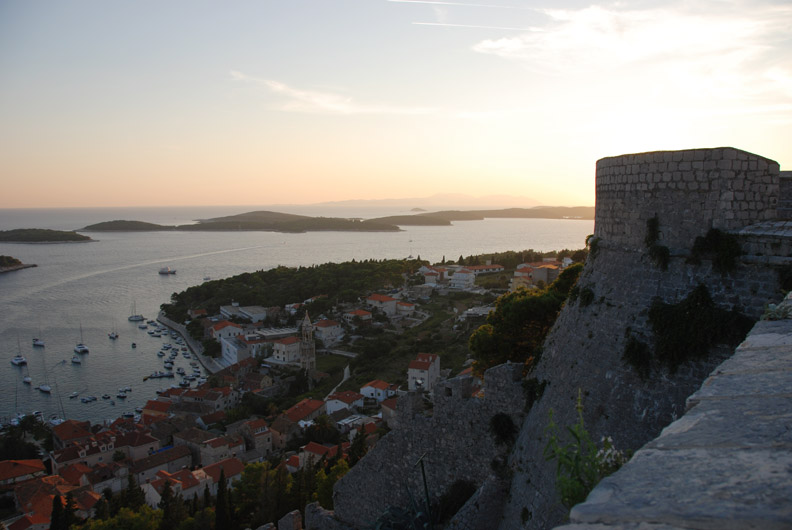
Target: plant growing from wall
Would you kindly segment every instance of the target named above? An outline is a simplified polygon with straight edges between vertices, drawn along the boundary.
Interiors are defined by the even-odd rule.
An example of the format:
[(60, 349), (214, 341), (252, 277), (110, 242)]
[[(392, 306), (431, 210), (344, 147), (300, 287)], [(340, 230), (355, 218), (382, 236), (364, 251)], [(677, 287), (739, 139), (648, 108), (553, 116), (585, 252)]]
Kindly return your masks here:
[(625, 348), (622, 359), (636, 370), (641, 379), (646, 380), (650, 374), (650, 369), (651, 353), (649, 347), (643, 342), (631, 335), (628, 339)]
[(588, 250), (590, 256), (593, 261), (598, 253), (600, 238), (593, 235), (595, 234), (589, 234), (585, 240), (585, 244)]
[(728, 311), (717, 307), (712, 300), (706, 287), (700, 284), (690, 292), (686, 298), (675, 304), (668, 304), (658, 299), (653, 302), (649, 311), (649, 320), (655, 336), (654, 355), (674, 373), (681, 364), (691, 359), (706, 356), (712, 346), (719, 344), (736, 345), (743, 339), (753, 324), (752, 320), (735, 310)]
[(603, 438), (601, 449), (594, 443), (584, 425), (582, 397), (579, 389), (576, 407), (578, 420), (574, 425), (565, 427), (570, 441), (562, 444), (561, 428), (554, 422), (552, 408), (549, 413), (550, 418), (546, 433), (550, 436), (544, 450), (545, 460), (556, 460), (556, 486), (563, 505), (568, 509), (585, 500), (589, 493), (600, 480), (618, 470), (627, 460), (626, 456), (615, 448), (610, 437)]
[(497, 413), (490, 418), (490, 432), (494, 435), (496, 443), (499, 445), (513, 445), (518, 430), (510, 415), (503, 413)]
[(658, 243), (660, 237), (659, 222), (659, 218), (656, 213), (653, 217), (647, 220), (647, 229), (644, 242), (648, 250), (649, 257), (654, 263), (657, 266), (663, 270), (667, 270), (670, 258), (670, 252), (667, 247)]
[(723, 275), (731, 272), (737, 267), (737, 260), (743, 253), (737, 236), (722, 231), (714, 228), (709, 230), (704, 237), (697, 237), (692, 248), (691, 255), (687, 262), (695, 264), (699, 264), (702, 258), (708, 258), (712, 260), (713, 269)]

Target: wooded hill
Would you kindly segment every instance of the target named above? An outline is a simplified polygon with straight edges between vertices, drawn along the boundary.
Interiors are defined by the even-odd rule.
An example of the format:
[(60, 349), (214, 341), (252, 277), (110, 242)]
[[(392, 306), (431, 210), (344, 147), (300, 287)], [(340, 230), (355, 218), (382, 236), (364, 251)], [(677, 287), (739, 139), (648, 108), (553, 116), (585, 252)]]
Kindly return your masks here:
[(46, 229), (13, 229), (15, 230), (0, 231), (0, 241), (5, 242), (34, 242), (38, 243), (57, 242), (68, 242), (91, 241), (90, 237), (79, 234), (73, 231), (62, 231)]

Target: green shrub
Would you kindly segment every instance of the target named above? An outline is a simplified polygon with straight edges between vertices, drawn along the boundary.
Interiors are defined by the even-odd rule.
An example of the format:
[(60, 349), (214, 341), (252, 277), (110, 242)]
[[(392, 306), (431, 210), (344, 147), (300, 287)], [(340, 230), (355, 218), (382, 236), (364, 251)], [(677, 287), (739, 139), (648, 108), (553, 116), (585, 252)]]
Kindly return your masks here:
[(723, 275), (733, 271), (737, 265), (737, 260), (743, 253), (737, 236), (722, 231), (714, 228), (709, 230), (705, 237), (698, 236), (694, 243), (691, 255), (687, 262), (696, 264), (700, 263), (702, 258), (708, 258), (712, 260), (713, 269)]
[(713, 345), (718, 344), (736, 345), (743, 339), (753, 324), (752, 320), (735, 310), (729, 311), (716, 307), (705, 286), (699, 285), (691, 291), (685, 299), (675, 304), (667, 304), (658, 299), (653, 302), (649, 311), (649, 320), (655, 336), (654, 354), (659, 360), (667, 365), (672, 373), (683, 363), (690, 359), (706, 356)]
[(581, 289), (579, 293), (580, 302), (580, 306), (585, 307), (589, 305), (593, 302), (595, 296), (593, 290), (588, 286)]

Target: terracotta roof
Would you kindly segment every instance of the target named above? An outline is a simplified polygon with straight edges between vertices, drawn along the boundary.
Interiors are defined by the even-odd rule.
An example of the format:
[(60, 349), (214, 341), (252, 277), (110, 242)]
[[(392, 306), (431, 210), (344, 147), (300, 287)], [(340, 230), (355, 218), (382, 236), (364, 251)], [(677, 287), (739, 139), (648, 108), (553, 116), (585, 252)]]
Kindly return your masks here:
[(417, 356), (417, 360), (431, 362), (433, 362), (440, 357), (436, 354), (420, 353)]
[(292, 455), (285, 461), (286, 465), (292, 468), (297, 469), (300, 467), (299, 456), (297, 455)]
[(409, 363), (408, 369), (427, 371), (431, 368), (431, 363), (427, 361), (414, 360)]
[(222, 410), (202, 416), (201, 415), (201, 419), (206, 426), (223, 421), (226, 417), (225, 411)]
[(490, 265), (480, 265), (468, 266), (467, 268), (471, 270), (480, 270), (497, 269), (501, 269), (505, 268), (501, 265), (494, 264)]
[(377, 302), (386, 303), (384, 302), (396, 301), (396, 299), (389, 296), (375, 293), (375, 294), (370, 295), (367, 299), (367, 300)]
[(148, 400), (146, 404), (143, 408), (144, 412), (146, 411), (150, 411), (163, 413), (167, 413), (171, 405), (171, 402), (152, 400)]
[(93, 468), (78, 462), (77, 463), (71, 464), (59, 470), (58, 474), (71, 484), (75, 486), (80, 486), (80, 480), (83, 476), (91, 474), (93, 472)]
[(407, 302), (403, 302), (403, 301), (401, 302), (397, 302), (397, 305), (407, 307), (414, 307), (415, 305), (415, 304)]
[(118, 437), (115, 444), (115, 447), (124, 447), (122, 446), (138, 447), (154, 443), (159, 444), (159, 440), (148, 433), (144, 432), (129, 432), (131, 433), (126, 433)]
[(225, 328), (230, 326), (242, 329), (242, 326), (226, 320), (213, 325), (212, 328), (214, 331), (218, 331)]
[(347, 390), (345, 391), (337, 392), (327, 397), (327, 401), (333, 400), (337, 400), (345, 403), (349, 405), (356, 401), (361, 400), (365, 397), (363, 395), (356, 392)]
[(291, 337), (287, 337), (273, 341), (275, 343), (286, 345), (294, 344), (295, 343), (299, 342), (299, 338), (295, 336), (289, 336)]
[(136, 474), (141, 472), (182, 458), (191, 456), (190, 449), (185, 445), (179, 445), (135, 461), (129, 471)]
[(210, 465), (203, 468), (204, 472), (211, 477), (214, 483), (218, 483), (220, 479), (221, 471), (225, 471), (225, 478), (228, 479), (241, 474), (244, 468), (244, 464), (239, 459), (232, 457)]
[(0, 481), (6, 481), (27, 475), (39, 472), (45, 472), (45, 467), (41, 459), (29, 459), (27, 460), (7, 460), (0, 462)]
[(308, 416), (324, 406), (324, 402), (308, 398), (306, 398), (288, 409), (284, 413), (291, 421), (296, 422), (303, 420)]
[(376, 379), (378, 380), (373, 380), (368, 383), (367, 383), (360, 388), (362, 388), (371, 387), (382, 390), (386, 390), (390, 385), (390, 384), (384, 381), (380, 380)]
[(355, 309), (357, 310), (349, 311), (347, 314), (355, 316), (371, 316), (371, 312), (365, 310), (359, 309)]
[(333, 320), (326, 319), (318, 321), (314, 325), (315, 327), (319, 327), (321, 328), (337, 326), (339, 325), (339, 323)]
[(262, 419), (255, 419), (245, 423), (251, 431), (255, 431), (262, 428), (267, 428), (267, 424), (266, 420)]
[(397, 407), (397, 403), (398, 399), (395, 397), (384, 400), (381, 405), (383, 408), (387, 408), (391, 410), (395, 411)]
[(73, 420), (66, 420), (63, 423), (52, 428), (53, 434), (61, 440), (65, 442), (72, 440), (91, 436), (90, 427), (90, 422), (80, 422)]

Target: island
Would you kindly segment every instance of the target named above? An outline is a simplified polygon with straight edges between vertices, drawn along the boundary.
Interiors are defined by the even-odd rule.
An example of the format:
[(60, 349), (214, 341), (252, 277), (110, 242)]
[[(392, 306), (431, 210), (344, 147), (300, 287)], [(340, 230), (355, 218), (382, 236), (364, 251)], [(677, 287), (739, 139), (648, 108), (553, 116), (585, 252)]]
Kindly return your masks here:
[(32, 264), (24, 264), (19, 260), (13, 257), (4, 255), (0, 255), (0, 273), (10, 272), (26, 268), (36, 267), (38, 265)]
[(103, 222), (87, 226), (80, 230), (93, 232), (122, 231), (126, 232), (147, 231), (268, 231), (298, 233), (313, 231), (344, 231), (387, 232), (400, 231), (399, 226), (449, 226), (454, 221), (466, 221), (483, 220), (489, 218), (535, 218), (592, 220), (594, 216), (594, 207), (551, 207), (542, 206), (531, 208), (511, 208), (499, 210), (474, 210), (470, 211), (452, 210), (436, 212), (391, 216), (365, 220), (357, 218), (317, 217), (269, 211), (255, 211), (229, 216), (198, 220), (196, 224), (178, 225), (162, 225), (140, 221), (118, 220)]
[(231, 216), (198, 220), (197, 224), (171, 226), (135, 221), (118, 220), (94, 224), (81, 229), (85, 231), (162, 231), (166, 230), (185, 231), (269, 231), (298, 233), (312, 231), (400, 231), (399, 227), (394, 224), (372, 220), (368, 221), (356, 219), (321, 217), (315, 217), (266, 211), (255, 211)]
[(0, 242), (39, 243), (81, 242), (93, 241), (90, 237), (71, 231), (65, 231), (45, 229), (12, 229), (14, 230), (0, 231)]

